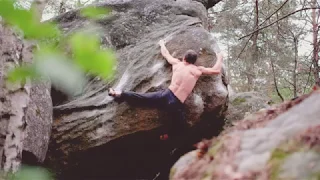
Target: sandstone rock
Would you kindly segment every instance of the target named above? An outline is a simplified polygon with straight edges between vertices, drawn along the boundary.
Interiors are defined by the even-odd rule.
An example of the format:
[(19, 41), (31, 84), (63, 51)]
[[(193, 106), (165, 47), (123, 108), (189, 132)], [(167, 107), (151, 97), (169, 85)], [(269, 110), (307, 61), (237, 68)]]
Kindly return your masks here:
[(216, 4), (222, 0), (194, 0), (200, 2), (205, 5), (206, 8), (208, 8), (212, 7)]
[[(34, 83), (31, 88), (30, 95), (30, 101), (26, 112), (27, 132), (26, 137), (24, 141), (24, 150), (33, 154), (37, 158), (33, 160), (29, 159), (25, 161), (32, 161), (28, 163), (44, 162), (48, 148), (51, 132), (53, 108), (50, 93), (50, 83), (46, 82), (41, 83)], [(22, 157), (26, 159), (27, 157)], [(33, 157), (28, 157), (29, 158)]]
[(268, 103), (270, 100), (264, 95), (260, 93), (256, 92), (240, 92), (242, 93), (237, 93), (231, 96), (230, 96), (227, 113), (226, 120), (229, 124), (237, 120), (241, 120), (247, 115), (256, 112), (261, 109), (267, 108), (269, 107)]
[(309, 95), (305, 95), (295, 100), (283, 103), (260, 111), (247, 117), (242, 121), (237, 122), (234, 126), (227, 129), (219, 136), (211, 141), (207, 152), (202, 158), (198, 158), (191, 163), (184, 165), (178, 162), (189, 157), (182, 157), (171, 170), (171, 179), (190, 179), (190, 177), (197, 179), (209, 179), (226, 180), (237, 179), (241, 180), (248, 179), (260, 179), (264, 180), (271, 179), (318, 179), (320, 171), (319, 158), (320, 153), (319, 149), (320, 145), (319, 140), (320, 124), (319, 115), (320, 95), (318, 90)]
[[(86, 31), (99, 34), (104, 45), (115, 49), (119, 60), (114, 81), (105, 83), (97, 79), (91, 80), (82, 95), (59, 105), (54, 108), (54, 119), (48, 164), (83, 164), (81, 157), (100, 148), (106, 152), (117, 147), (111, 144), (117, 144), (123, 148), (130, 148), (134, 152), (136, 147), (127, 147), (128, 140), (140, 144), (143, 138), (149, 138), (143, 145), (142, 152), (133, 155), (144, 159), (142, 163), (153, 160), (147, 157), (158, 158), (163, 153), (170, 154), (171, 149), (164, 150), (165, 146), (151, 150), (156, 152), (146, 154), (148, 143), (154, 148), (162, 142), (155, 141), (158, 137), (159, 133), (158, 129), (162, 127), (162, 122), (168, 118), (165, 112), (146, 108), (130, 107), (126, 103), (118, 104), (107, 94), (107, 87), (113, 87), (119, 90), (133, 90), (137, 92), (150, 92), (166, 88), (169, 84), (171, 77), (171, 67), (160, 54), (160, 48), (157, 43), (161, 39), (165, 38), (170, 52), (177, 58), (182, 58), (185, 51), (189, 49), (193, 49), (201, 54), (197, 65), (212, 66), (215, 62), (215, 51), (220, 51), (216, 41), (207, 30), (207, 14), (205, 6), (198, 2), (192, 1), (179, 1), (165, 0), (159, 1), (143, 0), (119, 1), (107, 1), (96, 6), (105, 7), (112, 7), (111, 15), (93, 23), (80, 16), (78, 10), (69, 12), (54, 19), (67, 34), (71, 33), (82, 28)], [(211, 134), (216, 133), (222, 128), (228, 93), (225, 80), (220, 74), (216, 76), (205, 76), (201, 77), (194, 90), (186, 102), (188, 118), (188, 122), (192, 127), (201, 123), (205, 124), (204, 128), (198, 131), (207, 132)], [(129, 167), (138, 174), (140, 162), (136, 162), (135, 167)], [(104, 154), (102, 159), (110, 160), (113, 154)], [(109, 165), (103, 164), (109, 168), (116, 167), (111, 160)], [(130, 152), (125, 152), (122, 156), (127, 157)], [(144, 133), (146, 137), (141, 138), (140, 133)], [(108, 173), (113, 173), (110, 168)]]

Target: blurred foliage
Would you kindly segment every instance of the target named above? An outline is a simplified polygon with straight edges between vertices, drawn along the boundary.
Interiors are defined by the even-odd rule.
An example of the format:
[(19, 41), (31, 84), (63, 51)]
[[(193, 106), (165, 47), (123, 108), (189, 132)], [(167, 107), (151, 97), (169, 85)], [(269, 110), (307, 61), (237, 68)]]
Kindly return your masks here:
[[(78, 33), (71, 36), (70, 41), (72, 52), (74, 52), (74, 58), (77, 64), (80, 65), (83, 70), (86, 71), (90, 72), (94, 74), (97, 74), (104, 78), (108, 79), (112, 73), (112, 69), (110, 67), (114, 66), (114, 61), (106, 61), (106, 59), (112, 59), (112, 60), (116, 58), (114, 54), (109, 50), (101, 50), (99, 49), (100, 45), (98, 37), (91, 35), (82, 33)], [(88, 60), (93, 58), (94, 62), (94, 63)]]
[[(13, 69), (7, 74), (7, 83), (23, 83), (27, 77), (33, 80), (39, 80), (45, 78), (49, 78), (52, 84), (57, 88), (69, 95), (74, 95), (80, 93), (86, 82), (86, 74), (100, 77), (104, 80), (108, 80), (112, 77), (116, 59), (115, 55), (110, 49), (101, 49), (100, 41), (98, 36), (81, 32), (75, 32), (70, 36), (64, 37), (56, 24), (52, 22), (41, 22), (35, 9), (26, 10), (15, 7), (15, 1), (11, 0), (0, 0), (0, 15), (6, 24), (18, 31), (25, 40), (36, 40), (38, 43), (33, 55), (33, 64), (23, 64)], [(53, 179), (50, 173), (45, 169), (38, 167), (23, 166), (16, 174), (7, 174), (5, 179), (14, 180), (49, 180)], [(111, 11), (109, 9), (88, 7), (82, 9), (82, 15), (95, 20)]]
[(8, 76), (7, 80), (11, 82), (24, 81), (22, 80), (26, 77), (36, 78), (38, 76), (36, 71), (34, 67), (35, 66), (24, 66), (20, 67), (15, 69), (16, 70), (11, 71), (9, 76)]
[(50, 23), (41, 23), (33, 9), (30, 9), (29, 11), (21, 9), (15, 8), (13, 0), (0, 0), (0, 14), (3, 19), (9, 24), (18, 28), (23, 32), (25, 38), (30, 39), (36, 39), (47, 38), (57, 36), (59, 36), (60, 32), (59, 31), (54, 24)]
[[(27, 78), (31, 78), (33, 80), (39, 79), (44, 77), (49, 78), (54, 86), (67, 94), (72, 95), (80, 93), (82, 88), (86, 82), (86, 74), (89, 73), (91, 75), (100, 77), (104, 80), (108, 80), (112, 77), (116, 60), (115, 54), (109, 49), (100, 49), (100, 40), (98, 36), (81, 32), (76, 32), (68, 37), (64, 37), (56, 24), (52, 22), (41, 22), (38, 18), (37, 11), (34, 9), (27, 10), (21, 9), (15, 7), (15, 1), (11, 0), (0, 0), (0, 16), (4, 19), (5, 23), (15, 28), (19, 29), (23, 37), (28, 40), (37, 40), (39, 43), (34, 54), (33, 64), (23, 65), (15, 68), (8, 74), (7, 79), (9, 83), (17, 83), (22, 81)], [(104, 8), (87, 7), (81, 10), (82, 15), (89, 18), (95, 19), (107, 14), (111, 10)], [(71, 52), (66, 52), (67, 49), (71, 49)], [(64, 39), (64, 42), (59, 41)]]
[(111, 10), (107, 8), (97, 7), (91, 6), (89, 7), (88, 7), (81, 9), (81, 14), (86, 17), (94, 19), (99, 19), (109, 13)]
[(54, 178), (52, 174), (47, 170), (45, 168), (28, 166), (22, 166), (19, 171), (14, 174), (8, 174), (5, 176), (7, 180), (53, 180)]

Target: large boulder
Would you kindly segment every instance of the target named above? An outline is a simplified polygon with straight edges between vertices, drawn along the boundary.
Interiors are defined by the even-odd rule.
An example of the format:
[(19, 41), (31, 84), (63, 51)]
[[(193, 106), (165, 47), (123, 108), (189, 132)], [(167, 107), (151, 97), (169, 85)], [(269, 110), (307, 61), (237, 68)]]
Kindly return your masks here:
[(242, 120), (245, 116), (250, 114), (256, 112), (261, 109), (267, 108), (271, 105), (269, 105), (270, 99), (263, 94), (262, 93), (254, 92), (239, 92), (241, 93), (236, 93), (229, 98), (228, 108), (226, 118), (226, 122), (229, 124), (233, 122), (238, 120)]
[(320, 153), (319, 149), (320, 145), (319, 138), (320, 126), (320, 113), (319, 109), (320, 105), (320, 91), (316, 91), (310, 94), (302, 96), (294, 100), (283, 103), (260, 111), (247, 117), (243, 120), (237, 122), (234, 126), (227, 129), (216, 138), (212, 140), (203, 141), (198, 144), (198, 150), (190, 152), (184, 156), (175, 164), (171, 170), (171, 179), (197, 179), (236, 180), (259, 179), (265, 180), (270, 179), (292, 179), (296, 180), (307, 179), (319, 179), (320, 167)]
[(200, 2), (204, 5), (206, 5), (204, 6), (208, 9), (212, 7), (221, 1), (222, 0), (194, 0)]
[(0, 21), (0, 161), (1, 163), (0, 168), (16, 171), (21, 163), (22, 162), (36, 164), (44, 161), (48, 147), (51, 129), (52, 117), (52, 103), (50, 95), (50, 85), (47, 83), (35, 83), (31, 84), (28, 80), (24, 83), (19, 83), (11, 84), (6, 82), (7, 74), (12, 68), (25, 63), (31, 63), (32, 59), (32, 51), (33, 45), (21, 39), (18, 34), (14, 33), (11, 29), (7, 27)]
[[(71, 169), (69, 174), (74, 178), (95, 178), (101, 176), (112, 178), (150, 178), (156, 175), (161, 167), (167, 165), (164, 161), (171, 162), (170, 152), (174, 152), (176, 147), (169, 148), (169, 144), (158, 141), (163, 122), (169, 118), (165, 112), (154, 109), (131, 107), (125, 103), (117, 104), (107, 93), (108, 86), (120, 90), (131, 90), (142, 93), (154, 91), (167, 88), (171, 79), (171, 67), (160, 54), (160, 49), (157, 43), (161, 39), (165, 38), (170, 52), (176, 57), (181, 59), (186, 50), (191, 49), (199, 52), (200, 56), (197, 65), (212, 66), (215, 62), (215, 51), (220, 51), (217, 43), (207, 29), (207, 12), (204, 5), (195, 1), (180, 1), (164, 0), (160, 1), (148, 0), (111, 0), (95, 6), (106, 7), (111, 7), (112, 11), (111, 15), (94, 22), (82, 17), (78, 10), (68, 12), (54, 19), (67, 34), (83, 29), (87, 32), (98, 34), (104, 46), (115, 49), (118, 59), (117, 72), (113, 81), (109, 83), (105, 83), (97, 79), (92, 79), (81, 95), (54, 107), (54, 120), (49, 155), (47, 161), (50, 166), (67, 167)], [(199, 125), (198, 132), (203, 135), (192, 134), (183, 138), (188, 140), (201, 139), (204, 134), (211, 136), (218, 133), (222, 128), (224, 123), (223, 118), (226, 107), (228, 93), (224, 76), (217, 75), (213, 76), (204, 76), (200, 78), (193, 92), (186, 102), (187, 112), (187, 120), (193, 130)], [(104, 168), (91, 168), (98, 164)], [(124, 165), (121, 161), (128, 161)], [(53, 100), (58, 97), (53, 96)]]

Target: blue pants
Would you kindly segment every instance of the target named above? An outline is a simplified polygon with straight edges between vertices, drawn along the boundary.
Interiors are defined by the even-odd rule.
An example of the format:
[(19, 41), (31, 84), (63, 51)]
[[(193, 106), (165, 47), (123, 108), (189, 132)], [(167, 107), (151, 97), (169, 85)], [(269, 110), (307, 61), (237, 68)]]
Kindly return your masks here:
[(131, 105), (146, 107), (148, 107), (157, 108), (165, 111), (168, 112), (171, 117), (171, 121), (165, 121), (165, 125), (169, 130), (168, 134), (179, 134), (183, 131), (185, 131), (188, 126), (187, 125), (186, 121), (184, 105), (173, 93), (170, 89), (165, 89), (167, 90), (156, 91), (158, 92), (144, 93), (138, 93), (127, 91), (129, 92), (122, 92), (121, 96), (116, 100), (121, 101), (125, 101)]

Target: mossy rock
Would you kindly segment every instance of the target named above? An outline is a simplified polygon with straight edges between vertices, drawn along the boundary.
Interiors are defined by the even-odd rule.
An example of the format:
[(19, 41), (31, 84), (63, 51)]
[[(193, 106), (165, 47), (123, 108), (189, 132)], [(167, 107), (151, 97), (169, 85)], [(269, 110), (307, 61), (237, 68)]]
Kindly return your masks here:
[(289, 153), (284, 151), (285, 150), (279, 149), (275, 149), (277, 150), (274, 150), (269, 161), (270, 166), (271, 164), (270, 173), (270, 179), (273, 180), (277, 180), (278, 178), (279, 173), (281, 165), (283, 164), (284, 160), (288, 157)]
[(176, 168), (171, 168), (169, 176), (169, 179), (172, 179), (176, 172)]
[[(175, 168), (176, 174), (173, 179), (209, 179), (222, 180), (231, 179), (246, 180), (250, 179), (277, 180), (320, 180), (320, 113), (319, 109), (320, 105), (320, 91), (315, 91), (314, 93), (302, 96), (295, 100), (286, 102), (260, 111), (251, 116), (247, 116), (243, 121), (238, 121), (227, 127), (219, 136), (214, 138), (210, 141), (206, 140), (202, 141), (197, 147), (201, 157), (194, 162), (184, 166), (180, 164), (183, 169)], [(242, 104), (237, 107), (243, 107), (249, 102), (256, 105), (252, 100), (254, 98), (248, 98), (245, 103), (241, 103), (241, 99), (235, 101)], [(176, 176), (181, 171), (180, 176)], [(234, 98), (229, 105), (233, 102)]]
[[(320, 160), (320, 154), (319, 147), (315, 146), (311, 147), (300, 139), (296, 139), (285, 143), (281, 145), (273, 151), (268, 164), (270, 168), (269, 171), (270, 179), (272, 180), (301, 179), (315, 180), (319, 180), (320, 174), (320, 164), (318, 160)], [(300, 172), (296, 172), (299, 170)]]
[(261, 94), (254, 92), (241, 92), (243, 93), (238, 93), (229, 98), (229, 104), (226, 119), (227, 123), (233, 122), (234, 121), (241, 120), (247, 115), (245, 114), (250, 114), (256, 112), (261, 109), (264, 109), (269, 107), (269, 105), (267, 104), (270, 100), (262, 94)]
[(232, 104), (232, 105), (236, 106), (241, 104), (247, 101), (246, 100), (245, 98), (238, 97), (236, 98), (231, 102)]

